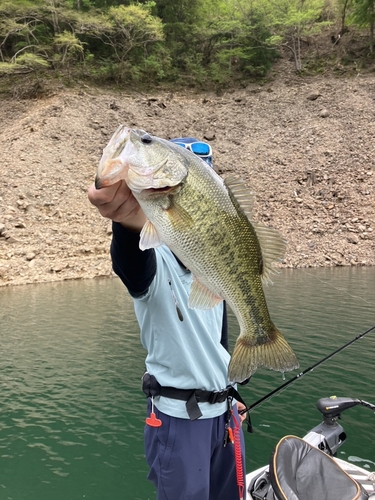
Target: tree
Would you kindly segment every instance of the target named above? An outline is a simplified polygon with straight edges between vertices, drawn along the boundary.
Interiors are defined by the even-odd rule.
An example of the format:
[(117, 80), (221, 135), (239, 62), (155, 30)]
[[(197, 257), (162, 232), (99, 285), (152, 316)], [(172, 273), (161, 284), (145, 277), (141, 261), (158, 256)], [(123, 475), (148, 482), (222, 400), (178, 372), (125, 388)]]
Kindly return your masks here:
[(9, 2), (5, 2), (0, 5), (0, 59), (4, 62), (6, 57), (12, 57), (16, 51), (24, 47), (20, 47), (19, 44), (27, 45), (29, 46), (38, 44), (38, 40), (35, 34), (36, 29), (42, 22), (42, 18), (38, 9), (28, 4), (21, 6)]
[(14, 58), (14, 62), (17, 62), (17, 64), (22, 66), (26, 68), (28, 68), (36, 74), (39, 69), (46, 68), (49, 66), (49, 63), (42, 57), (38, 55), (26, 52), (18, 57), (19, 58)]
[(338, 0), (339, 15), (340, 15), (341, 20), (340, 27), (339, 36), (338, 40), (347, 30), (346, 25), (346, 20), (348, 12), (349, 7), (351, 6), (352, 0)]
[[(155, 5), (152, 1), (145, 4), (110, 7), (106, 13), (94, 15), (90, 13), (80, 17), (79, 22), (76, 26), (76, 33), (84, 36), (89, 46), (94, 48), (93, 39), (99, 40), (100, 44), (95, 48), (102, 57), (102, 67), (104, 72), (106, 66), (109, 75), (120, 81), (131, 74), (138, 75), (142, 67), (146, 67), (145, 61), (164, 39), (162, 21), (151, 13)], [(152, 65), (155, 70), (155, 59)], [(157, 70), (154, 74), (161, 74)]]
[(152, 4), (143, 6), (131, 5), (127, 7), (123, 6), (109, 8), (108, 17), (112, 25), (113, 45), (117, 56), (120, 61), (123, 61), (131, 50), (137, 47), (142, 47), (144, 50), (150, 44), (163, 40), (163, 35), (162, 24), (160, 19), (151, 15), (150, 10)]
[(207, 2), (207, 0), (155, 0), (156, 10), (157, 8), (157, 14), (162, 20), (164, 24), (186, 23), (187, 24), (200, 24), (205, 19), (199, 15)]
[(353, 10), (351, 15), (351, 19), (353, 23), (361, 27), (368, 26), (370, 30), (370, 43), (369, 46), (371, 55), (374, 50), (374, 41), (375, 19), (375, 0), (353, 0)]
[(163, 40), (163, 35), (162, 24), (160, 19), (150, 14), (150, 7), (138, 5), (112, 7), (108, 10), (108, 14), (99, 16), (89, 16), (81, 18), (79, 26), (77, 26), (77, 32), (99, 39), (104, 44), (111, 48), (115, 57), (119, 62), (123, 62), (127, 59), (129, 54), (133, 49), (141, 47), (145, 50), (149, 45)]
[(84, 49), (83, 48), (83, 43), (78, 39), (76, 35), (68, 31), (64, 31), (54, 36), (54, 44), (57, 49), (61, 55), (61, 63), (64, 67), (67, 63), (68, 65), (69, 60), (78, 56), (83, 56)]
[(320, 32), (323, 27), (330, 23), (327, 21), (322, 21), (322, 14), (325, 2), (324, 0), (266, 0), (263, 5), (265, 16), (268, 20), (270, 30), (274, 35), (269, 39), (269, 43), (287, 48), (293, 55), (295, 67), (298, 72), (302, 70), (301, 49), (301, 45), (303, 37), (311, 36)]

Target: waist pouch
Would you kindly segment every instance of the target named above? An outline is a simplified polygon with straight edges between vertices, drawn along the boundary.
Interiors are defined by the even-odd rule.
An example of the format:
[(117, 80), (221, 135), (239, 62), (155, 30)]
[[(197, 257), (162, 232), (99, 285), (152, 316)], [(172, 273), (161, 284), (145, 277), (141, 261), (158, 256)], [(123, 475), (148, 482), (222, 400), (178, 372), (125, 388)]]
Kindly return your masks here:
[(162, 387), (158, 382), (154, 376), (146, 372), (142, 378), (142, 391), (149, 397), (161, 396), (173, 399), (181, 400), (186, 402), (186, 409), (190, 419), (195, 420), (202, 416), (198, 403), (202, 403), (207, 402), (211, 404), (222, 403), (230, 398), (234, 397), (239, 401), (245, 404), (243, 400), (235, 388), (231, 386), (219, 391), (209, 391), (198, 389), (179, 389), (172, 387)]

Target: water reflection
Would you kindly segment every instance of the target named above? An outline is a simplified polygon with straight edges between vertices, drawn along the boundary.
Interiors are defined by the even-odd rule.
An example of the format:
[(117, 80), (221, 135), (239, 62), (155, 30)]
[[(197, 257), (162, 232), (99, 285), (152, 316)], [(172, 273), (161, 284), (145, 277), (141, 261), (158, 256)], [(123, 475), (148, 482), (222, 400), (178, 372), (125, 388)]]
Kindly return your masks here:
[[(58, 500), (89, 498), (119, 500), (125, 497), (142, 500), (155, 497), (153, 488), (146, 480), (147, 468), (143, 454), (143, 428), (145, 401), (140, 390), (140, 379), (143, 373), (145, 353), (139, 341), (139, 333), (131, 301), (120, 281), (108, 279), (33, 285), (0, 289), (1, 358), (0, 363), (2, 404), (0, 414), (0, 490), (3, 499)], [(336, 269), (285, 271), (275, 278), (275, 286), (265, 288), (271, 314), (275, 323), (286, 336), (296, 351), (303, 370), (375, 323), (375, 269)], [(271, 449), (279, 438), (288, 433), (300, 435), (319, 422), (319, 415), (313, 406), (319, 397), (335, 394), (362, 398), (374, 402), (373, 384), (374, 334), (370, 334), (254, 411), (251, 416), (257, 433), (246, 436), (248, 467), (259, 466), (268, 460)], [(344, 415), (344, 425), (350, 438), (343, 451), (351, 456), (375, 461), (375, 445), (371, 439), (374, 421), (368, 410), (356, 407)], [(242, 391), (245, 400), (251, 403), (283, 383), (280, 373), (260, 370)], [(231, 315), (231, 346), (239, 334), (235, 318)]]

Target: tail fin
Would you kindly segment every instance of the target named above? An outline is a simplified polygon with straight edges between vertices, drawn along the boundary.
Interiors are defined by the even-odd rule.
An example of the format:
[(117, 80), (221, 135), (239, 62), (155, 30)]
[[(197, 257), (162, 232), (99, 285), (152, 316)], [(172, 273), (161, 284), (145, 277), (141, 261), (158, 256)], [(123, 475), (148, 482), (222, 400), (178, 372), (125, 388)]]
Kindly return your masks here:
[(228, 373), (229, 380), (233, 383), (243, 381), (250, 377), (257, 369), (263, 366), (280, 372), (289, 371), (299, 367), (299, 363), (295, 354), (283, 336), (273, 324), (272, 329), (266, 341), (261, 343), (257, 342), (258, 337), (241, 335), (237, 340), (229, 366)]

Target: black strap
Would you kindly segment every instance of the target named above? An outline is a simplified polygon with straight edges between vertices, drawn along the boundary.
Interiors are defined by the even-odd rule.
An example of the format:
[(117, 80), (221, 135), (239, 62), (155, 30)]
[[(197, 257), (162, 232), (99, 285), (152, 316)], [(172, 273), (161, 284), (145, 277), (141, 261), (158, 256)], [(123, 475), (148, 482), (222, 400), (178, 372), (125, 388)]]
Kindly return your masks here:
[(145, 394), (149, 397), (161, 396), (173, 399), (181, 400), (186, 402), (186, 409), (190, 419), (195, 420), (202, 416), (198, 403), (207, 402), (211, 404), (221, 403), (225, 401), (229, 398), (234, 398), (246, 406), (246, 404), (238, 392), (233, 386), (229, 386), (225, 389), (218, 391), (209, 391), (197, 389), (179, 389), (172, 387), (162, 387), (157, 381), (155, 377), (146, 372), (143, 377), (142, 389)]
[(202, 413), (199, 407), (197, 400), (195, 391), (192, 391), (191, 395), (187, 401), (186, 402), (186, 409), (189, 416), (190, 420), (196, 420), (202, 416)]

